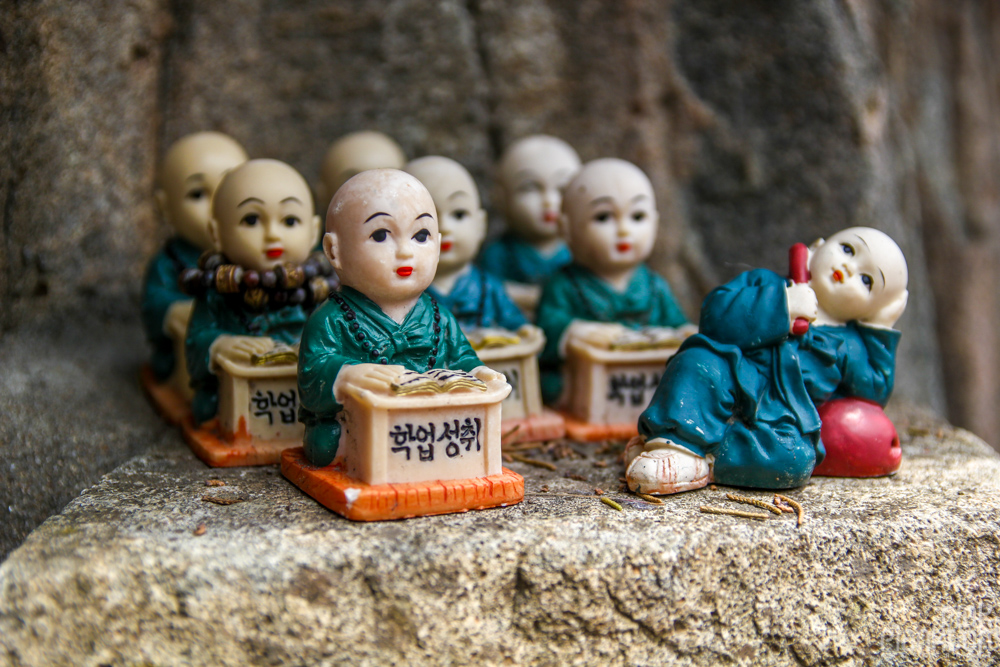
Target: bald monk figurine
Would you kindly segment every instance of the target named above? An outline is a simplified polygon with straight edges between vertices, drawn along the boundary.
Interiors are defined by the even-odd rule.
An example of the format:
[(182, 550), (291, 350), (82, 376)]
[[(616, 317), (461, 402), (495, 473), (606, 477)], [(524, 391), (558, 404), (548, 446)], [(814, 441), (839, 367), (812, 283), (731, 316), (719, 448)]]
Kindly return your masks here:
[(327, 214), (323, 249), (339, 276), (342, 288), (312, 314), (303, 332), (299, 355), (300, 420), (305, 423), (304, 448), (307, 459), (314, 466), (326, 466), (335, 460), (342, 429), (337, 417), (343, 408), (343, 386), (349, 384), (382, 394), (405, 369), (421, 372), (441, 368), (470, 372), (485, 383), (502, 376), (483, 366), (451, 313), (425, 292), (435, 275), (441, 246), (435, 203), (426, 188), (414, 176), (392, 168), (364, 171), (347, 181), (334, 196)]
[(152, 348), (151, 367), (156, 379), (162, 382), (170, 376), (176, 363), (173, 342), (165, 330), (171, 310), (191, 300), (178, 286), (178, 278), (183, 270), (195, 267), (201, 254), (214, 247), (208, 231), (211, 198), (225, 172), (248, 160), (244, 149), (232, 138), (216, 132), (201, 132), (182, 137), (169, 148), (161, 166), (155, 197), (161, 216), (175, 230), (175, 235), (149, 263), (144, 279), (141, 306), (142, 323)]

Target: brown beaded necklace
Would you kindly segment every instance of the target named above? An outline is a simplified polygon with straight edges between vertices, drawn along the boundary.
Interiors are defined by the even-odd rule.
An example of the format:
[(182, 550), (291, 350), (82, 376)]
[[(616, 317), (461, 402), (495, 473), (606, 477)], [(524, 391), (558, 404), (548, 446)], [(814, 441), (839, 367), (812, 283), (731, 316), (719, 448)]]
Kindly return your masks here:
[[(337, 303), (344, 314), (344, 318), (350, 323), (348, 328), (354, 335), (355, 340), (359, 342), (364, 350), (370, 355), (373, 363), (388, 364), (388, 358), (383, 355), (388, 345), (376, 349), (369, 339), (365, 332), (360, 330), (361, 326), (353, 309), (339, 292), (333, 292), (329, 297)], [(426, 372), (434, 368), (440, 348), (441, 328), (441, 316), (437, 300), (428, 293), (433, 309), (433, 315), (434, 323), (433, 328), (434, 336), (432, 340), (434, 344), (428, 359)]]
[(302, 264), (285, 263), (265, 272), (249, 270), (232, 263), (221, 253), (206, 252), (199, 258), (198, 267), (186, 269), (179, 274), (178, 281), (181, 290), (190, 296), (199, 297), (212, 290), (224, 295), (242, 297), (242, 301), (253, 310), (262, 311), (268, 306), (302, 305), (312, 307), (326, 300), (339, 286), (339, 281), (329, 261), (323, 253), (315, 252)]

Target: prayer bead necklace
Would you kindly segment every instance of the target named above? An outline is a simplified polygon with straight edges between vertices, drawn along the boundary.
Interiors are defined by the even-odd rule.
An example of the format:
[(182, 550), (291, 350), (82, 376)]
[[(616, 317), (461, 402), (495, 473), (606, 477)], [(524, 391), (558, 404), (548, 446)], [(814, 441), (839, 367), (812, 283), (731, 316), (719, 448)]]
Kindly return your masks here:
[[(362, 347), (370, 356), (373, 363), (388, 364), (388, 358), (382, 355), (389, 345), (384, 346), (380, 349), (375, 349), (365, 332), (360, 331), (361, 326), (353, 309), (338, 291), (329, 295), (339, 306), (344, 314), (344, 318), (350, 323), (348, 328)], [(434, 335), (432, 340), (434, 345), (428, 358), (426, 372), (435, 367), (440, 347), (441, 329), (441, 316), (437, 300), (432, 295), (426, 294), (432, 303), (434, 324), (433, 329)]]

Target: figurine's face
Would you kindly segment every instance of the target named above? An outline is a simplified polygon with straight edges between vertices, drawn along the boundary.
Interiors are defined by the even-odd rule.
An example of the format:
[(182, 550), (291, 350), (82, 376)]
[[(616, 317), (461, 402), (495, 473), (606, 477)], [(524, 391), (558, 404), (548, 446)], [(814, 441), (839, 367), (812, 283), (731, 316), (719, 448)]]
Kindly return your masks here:
[(206, 132), (184, 137), (171, 146), (164, 160), (159, 180), (161, 186), (156, 192), (156, 198), (163, 216), (182, 238), (203, 250), (211, 249), (213, 245), (208, 227), (211, 216), (211, 199), (225, 172), (246, 161), (247, 156), (242, 147), (229, 137), (218, 133)]
[(363, 171), (380, 168), (402, 169), (406, 159), (401, 147), (391, 138), (381, 132), (363, 131), (350, 134), (342, 137), (332, 144), (324, 158), (321, 170), (321, 182), (318, 192), (321, 205), (326, 206), (342, 185), (353, 176)]
[(558, 224), (563, 190), (580, 166), (580, 161), (574, 150), (563, 142), (552, 137), (536, 136), (518, 142), (504, 155), (499, 172), (499, 185), (508, 225), (516, 234), (529, 241), (543, 241), (559, 236)]
[(905, 293), (908, 278), (905, 257), (892, 239), (878, 230), (862, 227), (843, 230), (813, 245), (809, 266), (810, 272), (810, 285), (816, 293), (818, 303), (823, 310), (839, 321), (866, 320)]
[(575, 261), (599, 274), (631, 268), (645, 261), (652, 251), (657, 229), (658, 218), (652, 186), (643, 172), (630, 163), (613, 159), (604, 159), (588, 163), (568, 187), (565, 194), (563, 223), (566, 237)]
[(303, 178), (289, 165), (273, 160), (254, 160), (235, 169), (225, 176), (214, 198), (212, 228), (217, 248), (233, 262), (249, 269), (264, 271), (283, 263), (300, 263), (306, 260), (315, 245), (319, 227), (319, 217), (314, 214), (313, 203), (309, 189)]
[(469, 264), (477, 254), (486, 234), (486, 213), (481, 207), (477, 186), (469, 173), (458, 163), (448, 158), (437, 156), (429, 156), (412, 161), (404, 169), (419, 179), (429, 191), (435, 204), (441, 236), (438, 271), (448, 271), (461, 268)]
[(324, 237), (324, 250), (337, 272), (342, 284), (355, 288), (379, 304), (404, 301), (418, 297), (431, 283), (436, 273), (440, 237), (434, 202), (427, 190), (416, 178), (402, 171), (387, 169), (364, 171), (343, 185), (331, 203), (327, 218), (327, 233)]

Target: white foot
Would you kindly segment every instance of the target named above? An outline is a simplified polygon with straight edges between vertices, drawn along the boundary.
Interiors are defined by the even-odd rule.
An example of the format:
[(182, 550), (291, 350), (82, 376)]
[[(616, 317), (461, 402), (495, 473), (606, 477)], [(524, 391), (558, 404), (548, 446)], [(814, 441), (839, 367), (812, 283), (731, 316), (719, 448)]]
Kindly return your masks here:
[[(664, 495), (706, 487), (710, 480), (710, 468), (709, 461), (673, 443), (666, 442), (666, 446), (637, 454), (627, 466), (626, 477), (630, 490), (641, 493)], [(626, 447), (626, 459), (630, 452)]]

